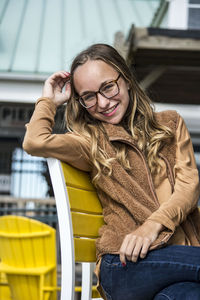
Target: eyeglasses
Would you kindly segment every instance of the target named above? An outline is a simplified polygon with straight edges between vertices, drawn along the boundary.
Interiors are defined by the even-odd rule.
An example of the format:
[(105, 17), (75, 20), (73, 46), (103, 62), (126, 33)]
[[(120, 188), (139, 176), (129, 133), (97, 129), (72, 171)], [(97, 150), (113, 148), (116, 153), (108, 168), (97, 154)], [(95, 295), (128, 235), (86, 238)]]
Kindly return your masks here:
[(81, 96), (78, 99), (81, 105), (86, 108), (90, 108), (96, 104), (98, 100), (97, 98), (97, 94), (99, 93), (104, 97), (108, 99), (109, 99), (118, 95), (120, 90), (117, 82), (119, 79), (121, 75), (122, 74), (119, 74), (116, 80), (113, 80), (107, 83), (106, 83), (102, 86), (101, 86), (97, 92), (88, 92), (88, 93)]

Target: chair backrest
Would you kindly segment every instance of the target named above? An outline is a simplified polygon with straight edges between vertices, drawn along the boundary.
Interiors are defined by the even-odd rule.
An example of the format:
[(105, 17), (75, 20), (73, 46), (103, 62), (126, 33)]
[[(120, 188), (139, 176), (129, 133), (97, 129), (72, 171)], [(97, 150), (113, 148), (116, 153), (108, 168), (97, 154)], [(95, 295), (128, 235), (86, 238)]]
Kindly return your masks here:
[(56, 291), (52, 289), (56, 289), (56, 253), (55, 230), (46, 224), (40, 222), (26, 217), (9, 215), (0, 217), (0, 257), (1, 259), (0, 270), (6, 274), (9, 286), (10, 286), (13, 299), (47, 299), (56, 300)]
[[(54, 240), (55, 242), (55, 230), (49, 226), (45, 224), (35, 220), (26, 217), (9, 215), (0, 217), (0, 256), (4, 264), (17, 267), (15, 268), (36, 268), (45, 266), (50, 265), (56, 265), (55, 247), (55, 243), (51, 241)], [(54, 248), (51, 247), (54, 243)]]
[(69, 199), (71, 214), (73, 231), (75, 251), (75, 262), (96, 262), (96, 253), (95, 240), (99, 235), (98, 231), (103, 224), (102, 208), (95, 190), (87, 173), (79, 170), (64, 163), (61, 164), (63, 171)]
[[(74, 299), (74, 285), (75, 273), (74, 262), (95, 262), (96, 258), (96, 252), (95, 243), (99, 229), (103, 224), (102, 208), (93, 185), (92, 184), (88, 173), (79, 170), (67, 164), (51, 158), (47, 159), (56, 202), (58, 216), (61, 248), (61, 270), (62, 274), (61, 281), (61, 299), (63, 300), (67, 299), (72, 300)], [(90, 295), (84, 296), (85, 291), (89, 289), (91, 290), (91, 268), (90, 269), (90, 278), (85, 280), (89, 282), (90, 287), (86, 288), (82, 287), (82, 299), (90, 299)], [(67, 287), (66, 282), (69, 283)]]

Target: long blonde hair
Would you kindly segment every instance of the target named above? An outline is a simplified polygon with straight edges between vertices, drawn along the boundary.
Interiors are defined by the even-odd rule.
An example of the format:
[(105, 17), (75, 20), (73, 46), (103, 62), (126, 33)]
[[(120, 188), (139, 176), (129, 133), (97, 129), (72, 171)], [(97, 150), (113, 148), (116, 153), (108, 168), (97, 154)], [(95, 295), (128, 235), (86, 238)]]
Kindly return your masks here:
[(74, 60), (71, 67), (71, 86), (72, 92), (70, 100), (68, 102), (65, 114), (66, 123), (68, 130), (72, 131), (80, 135), (91, 145), (90, 149), (91, 149), (90, 157), (91, 161), (97, 170), (97, 175), (93, 178), (93, 182), (96, 184), (102, 172), (106, 169), (109, 176), (112, 174), (112, 160), (117, 159), (122, 164), (124, 168), (129, 169), (130, 165), (126, 155), (126, 147), (120, 143), (113, 143), (116, 150), (116, 158), (109, 158), (104, 148), (100, 147), (98, 143), (99, 132), (104, 130), (100, 121), (92, 117), (85, 108), (81, 106), (77, 99), (78, 96), (74, 85), (73, 76), (78, 66), (82, 65), (89, 60), (101, 60), (112, 66), (115, 70), (119, 72), (130, 87), (129, 93), (130, 99), (127, 110), (121, 124), (137, 142), (139, 149), (145, 153), (148, 164), (152, 174), (160, 171), (160, 162), (158, 154), (165, 140), (173, 137), (172, 131), (167, 127), (160, 124), (156, 121), (151, 101), (147, 95), (143, 92), (133, 74), (130, 70), (125, 61), (113, 47), (105, 44), (94, 44), (87, 49), (81, 52)]

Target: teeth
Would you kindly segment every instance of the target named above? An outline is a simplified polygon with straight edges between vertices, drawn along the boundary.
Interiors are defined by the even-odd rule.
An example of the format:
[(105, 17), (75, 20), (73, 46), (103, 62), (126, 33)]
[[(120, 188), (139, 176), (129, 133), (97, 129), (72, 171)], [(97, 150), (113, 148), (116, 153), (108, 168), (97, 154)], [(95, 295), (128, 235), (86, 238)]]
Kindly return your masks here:
[(115, 106), (108, 110), (103, 113), (107, 113), (105, 114), (110, 113), (116, 108), (117, 105), (115, 105)]

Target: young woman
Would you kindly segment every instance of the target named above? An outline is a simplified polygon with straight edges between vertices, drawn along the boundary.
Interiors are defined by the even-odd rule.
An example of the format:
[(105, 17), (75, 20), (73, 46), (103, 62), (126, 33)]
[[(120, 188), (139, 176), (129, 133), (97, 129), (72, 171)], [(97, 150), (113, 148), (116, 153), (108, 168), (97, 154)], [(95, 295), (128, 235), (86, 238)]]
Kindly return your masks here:
[[(141, 89), (123, 59), (113, 47), (103, 44), (96, 44), (81, 52), (73, 61), (70, 73), (63, 71), (55, 73), (46, 80), (41, 98), (37, 101), (34, 113), (28, 125), (23, 146), (28, 153), (38, 156), (58, 158), (80, 169), (90, 172), (103, 208), (105, 224), (100, 230), (100, 235), (97, 245), (97, 264), (96, 273), (100, 280), (100, 290), (105, 299), (121, 300), (176, 299), (200, 299), (200, 219), (197, 204), (199, 196), (199, 180), (191, 140), (183, 119), (174, 111), (154, 112), (149, 98)], [(67, 102), (65, 118), (68, 132), (64, 134), (52, 134), (56, 107)]]

